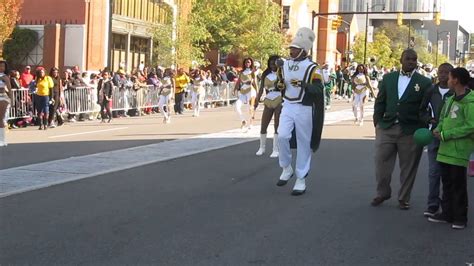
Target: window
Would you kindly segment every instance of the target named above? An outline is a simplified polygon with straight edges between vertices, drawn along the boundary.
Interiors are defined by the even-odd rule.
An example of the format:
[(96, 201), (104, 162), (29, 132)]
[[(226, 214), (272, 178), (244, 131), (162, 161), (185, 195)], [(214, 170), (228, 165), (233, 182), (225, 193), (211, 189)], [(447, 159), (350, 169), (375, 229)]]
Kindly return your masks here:
[(283, 6), (282, 23), (281, 29), (289, 29), (290, 25), (289, 24), (290, 10), (290, 6)]
[(372, 11), (377, 11), (379, 12), (384, 10), (385, 7), (385, 11), (387, 9), (386, 2), (386, 0), (372, 0), (372, 6), (375, 6), (372, 9)]
[(353, 8), (353, 4), (354, 0), (342, 0), (340, 1), (339, 2), (339, 11), (345, 12), (349, 12), (354, 11)]
[(403, 11), (409, 11), (407, 12), (414, 11), (418, 11), (419, 1), (417, 0), (411, 0), (407, 1), (404, 1), (403, 7)]
[(366, 1), (362, 0), (357, 0), (356, 5), (356, 12), (362, 12), (366, 11)]
[(227, 55), (228, 57), (227, 53), (225, 53), (221, 51), (219, 53), (219, 57), (218, 64), (220, 64), (225, 65), (227, 62)]

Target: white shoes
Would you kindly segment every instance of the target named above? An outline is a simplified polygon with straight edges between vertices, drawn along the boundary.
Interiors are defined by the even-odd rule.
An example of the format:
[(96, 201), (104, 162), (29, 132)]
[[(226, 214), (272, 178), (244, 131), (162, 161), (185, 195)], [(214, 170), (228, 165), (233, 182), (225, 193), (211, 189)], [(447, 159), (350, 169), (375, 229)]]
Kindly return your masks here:
[(291, 194), (295, 196), (298, 196), (304, 194), (306, 189), (305, 180), (305, 178), (296, 178), (296, 181)]
[(256, 153), (257, 156), (261, 156), (265, 153), (266, 145), (266, 139), (267, 135), (265, 134), (261, 134), (260, 137), (260, 145), (259, 149)]
[(277, 181), (277, 186), (283, 186), (287, 184), (288, 180), (292, 177), (294, 172), (290, 164), (288, 167), (283, 168), (283, 170), (281, 174), (278, 183)]
[(278, 138), (278, 134), (274, 134), (273, 141), (273, 151), (270, 156), (270, 158), (275, 158), (279, 157), (279, 149)]

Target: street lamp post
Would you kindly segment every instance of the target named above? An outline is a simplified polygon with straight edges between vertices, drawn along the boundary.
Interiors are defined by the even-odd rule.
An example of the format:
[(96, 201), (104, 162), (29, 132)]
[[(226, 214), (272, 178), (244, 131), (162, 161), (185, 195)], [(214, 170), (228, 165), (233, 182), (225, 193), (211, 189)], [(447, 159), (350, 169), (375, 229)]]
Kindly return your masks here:
[[(439, 35), (443, 33), (447, 33), (447, 37), (448, 35), (449, 37), (450, 33), (449, 31), (443, 31), (439, 32), (437, 29), (436, 34), (437, 37), (436, 42), (436, 47), (435, 62), (435, 66), (438, 66), (438, 62), (439, 46)], [(448, 42), (448, 56), (449, 54), (449, 43), (450, 39)], [(449, 55), (448, 58), (449, 60)]]
[(368, 18), (369, 4), (367, 0), (366, 5), (366, 13), (365, 28), (365, 32), (364, 49), (364, 58), (363, 63), (365, 66), (366, 62), (367, 44), (368, 32)]
[[(367, 46), (368, 30), (368, 21), (369, 9), (369, 5), (368, 0), (366, 2), (366, 9), (365, 16), (366, 14), (365, 23), (365, 33), (364, 50), (364, 58), (363, 63), (365, 66), (366, 62)], [(385, 4), (375, 4), (370, 7), (370, 9), (381, 5), (383, 6), (382, 12), (385, 12)]]

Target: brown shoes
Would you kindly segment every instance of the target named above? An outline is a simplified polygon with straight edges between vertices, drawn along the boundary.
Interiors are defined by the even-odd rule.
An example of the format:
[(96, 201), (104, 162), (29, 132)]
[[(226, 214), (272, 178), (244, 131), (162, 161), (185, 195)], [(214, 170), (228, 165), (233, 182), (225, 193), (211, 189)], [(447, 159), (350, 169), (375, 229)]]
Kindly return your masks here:
[(378, 206), (386, 200), (387, 200), (391, 197), (382, 197), (378, 196), (372, 200), (371, 205), (375, 207), (376, 206)]

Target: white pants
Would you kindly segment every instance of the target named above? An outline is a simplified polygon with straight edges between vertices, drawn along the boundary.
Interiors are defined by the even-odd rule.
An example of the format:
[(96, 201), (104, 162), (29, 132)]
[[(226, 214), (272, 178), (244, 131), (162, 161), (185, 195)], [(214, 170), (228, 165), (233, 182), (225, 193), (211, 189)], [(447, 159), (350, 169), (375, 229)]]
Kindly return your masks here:
[[(158, 106), (160, 111), (167, 120), (169, 117), (169, 107), (168, 109), (169, 103), (169, 95), (165, 96), (164, 95), (160, 95), (159, 98)], [(164, 107), (165, 106), (167, 106), (167, 110), (165, 112)]]
[(200, 89), (198, 92), (191, 90), (191, 101), (194, 112), (194, 115), (199, 115), (201, 107), (203, 100), (204, 93), (203, 92), (202, 94)]
[(307, 174), (309, 172), (311, 160), (311, 155), (312, 151), (310, 146), (312, 133), (312, 107), (303, 105), (298, 103), (290, 104), (292, 103), (284, 103), (282, 108), (278, 130), (279, 152), (279, 165), (283, 168), (288, 167), (292, 161), (292, 155), (289, 142), (291, 138), (293, 129), (296, 129), (297, 149), (295, 173), (297, 178), (304, 178)]
[(248, 104), (249, 106), (249, 114), (251, 109), (252, 108), (254, 107), (250, 106), (252, 97), (256, 97), (256, 91), (252, 89), (251, 91), (245, 94), (243, 94), (239, 92), (239, 96), (235, 104), (236, 108), (236, 110), (239, 116), (241, 121), (247, 121), (247, 120), (242, 112), (242, 105), (244, 104)]
[[(362, 120), (364, 116), (364, 108), (363, 110), (364, 104), (364, 98), (367, 97), (367, 91), (365, 91), (360, 94), (354, 93), (353, 107), (354, 117), (359, 120)], [(359, 116), (358, 112), (360, 108), (360, 114)]]

